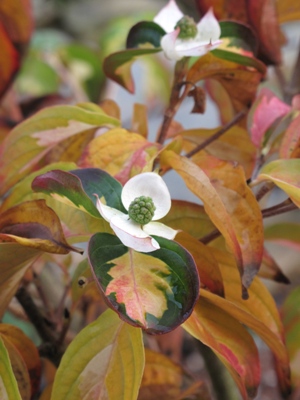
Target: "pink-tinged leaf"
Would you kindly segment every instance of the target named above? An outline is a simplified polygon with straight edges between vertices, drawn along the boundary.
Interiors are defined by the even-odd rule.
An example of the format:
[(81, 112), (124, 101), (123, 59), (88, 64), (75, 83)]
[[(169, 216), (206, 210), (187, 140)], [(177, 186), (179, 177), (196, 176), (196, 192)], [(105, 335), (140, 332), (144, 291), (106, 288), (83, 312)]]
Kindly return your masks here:
[(296, 117), (292, 121), (284, 134), (282, 140), (279, 150), (279, 156), (282, 158), (300, 158), (300, 113), (297, 113)]
[(139, 57), (145, 55), (153, 54), (161, 51), (161, 48), (139, 48), (135, 49), (130, 49), (117, 52), (112, 54), (105, 58), (103, 65), (103, 69), (106, 76), (114, 81), (123, 87), (131, 93), (134, 93), (135, 89), (133, 80), (131, 74), (131, 67), (134, 61)]
[(256, 394), (260, 379), (260, 368), (258, 352), (254, 340), (240, 322), (223, 309), (219, 308), (206, 294), (207, 293), (203, 290), (199, 300), (190, 318), (185, 322), (183, 326), (188, 332), (213, 350), (227, 368), (238, 386), (243, 398), (243, 399), (253, 398)]
[(151, 171), (153, 161), (158, 152), (158, 145), (148, 142), (145, 138), (138, 134), (130, 132), (124, 129), (117, 128), (109, 131), (93, 139), (86, 148), (79, 162), (79, 166), (84, 167), (93, 167), (102, 169), (117, 179), (124, 184), (132, 177), (142, 172)]
[(191, 313), (199, 294), (199, 279), (196, 267), (193, 259), (189, 253), (177, 243), (163, 238), (155, 237), (161, 248), (150, 253), (139, 253), (125, 247), (116, 236), (99, 232), (91, 237), (88, 250), (90, 263), (94, 277), (100, 289), (103, 293), (109, 306), (119, 314), (120, 318), (133, 325), (145, 329), (148, 333), (155, 334), (167, 333), (185, 321)]
[(262, 261), (262, 264), (259, 271), (259, 277), (272, 280), (280, 283), (289, 284), (290, 280), (286, 277), (279, 266), (275, 260), (271, 255), (265, 248)]
[[(204, 151), (218, 158), (225, 160), (238, 162), (239, 164), (243, 166), (247, 178), (251, 178), (256, 157), (256, 149), (252, 142), (246, 129), (235, 125), (217, 140), (206, 146)], [(188, 152), (194, 149), (195, 145), (199, 145), (216, 133), (221, 128), (217, 128), (213, 129), (195, 129), (185, 130), (180, 133), (184, 140), (184, 150)]]
[(66, 350), (56, 373), (52, 391), (51, 400), (89, 400), (112, 399), (137, 399), (144, 367), (144, 350), (141, 330), (133, 327), (120, 320), (117, 315), (108, 309), (94, 322), (80, 331)]
[(261, 212), (258, 204), (252, 192), (247, 185), (244, 173), (242, 167), (228, 162), (223, 161), (211, 156), (197, 157), (194, 163), (190, 160), (184, 157), (179, 156), (170, 151), (164, 153), (164, 161), (170, 165), (184, 180), (188, 188), (203, 201), (205, 210), (212, 221), (224, 237), (228, 246), (234, 254), (241, 277), (242, 281), (242, 289), (243, 297), (247, 298), (247, 290), (259, 268), (262, 259), (263, 251), (263, 228)]
[(248, 117), (248, 128), (251, 134), (251, 138), (254, 145), (258, 148), (262, 147), (265, 135), (267, 131), (276, 120), (283, 117), (291, 110), (290, 106), (283, 102), (272, 92), (268, 89), (264, 88), (260, 92), (259, 96), (253, 104)]
[(42, 253), (36, 249), (24, 246), (18, 243), (8, 242), (1, 243), (1, 236), (0, 238), (0, 261), (1, 259), (0, 268), (0, 319), (6, 311), (7, 307), (19, 286), (20, 282), (31, 263), (31, 261), (38, 257)]
[(279, 223), (268, 226), (265, 229), (265, 240), (274, 242), (284, 246), (286, 246), (296, 250), (300, 251), (300, 223), (294, 223), (282, 222), (284, 223)]
[(91, 129), (95, 130), (101, 126), (115, 126), (119, 125), (119, 121), (107, 115), (98, 106), (85, 103), (78, 106), (55, 106), (44, 109), (22, 123), (12, 130), (3, 142), (0, 148), (0, 193), (3, 194), (17, 182), (36, 167), (39, 162), (55, 147), (71, 137), (75, 136), (84, 132), (89, 136)]
[(214, 248), (214, 257), (218, 262), (222, 273), (225, 290), (225, 296), (226, 300), (219, 297), (204, 290), (202, 295), (213, 299), (214, 304), (223, 309), (235, 318), (258, 334), (271, 349), (275, 358), (275, 365), (280, 388), (283, 395), (286, 396), (291, 390), (289, 359), (285, 345), (284, 331), (281, 319), (274, 300), (271, 294), (262, 283), (259, 278), (255, 277), (249, 289), (249, 297), (246, 302), (239, 296), (239, 275), (236, 268), (234, 257), (227, 252)]
[(300, 207), (300, 180), (299, 176), (300, 166), (300, 159), (286, 159), (282, 160), (276, 160), (271, 162), (263, 167), (254, 183), (265, 181), (271, 181), (285, 192), (298, 207)]

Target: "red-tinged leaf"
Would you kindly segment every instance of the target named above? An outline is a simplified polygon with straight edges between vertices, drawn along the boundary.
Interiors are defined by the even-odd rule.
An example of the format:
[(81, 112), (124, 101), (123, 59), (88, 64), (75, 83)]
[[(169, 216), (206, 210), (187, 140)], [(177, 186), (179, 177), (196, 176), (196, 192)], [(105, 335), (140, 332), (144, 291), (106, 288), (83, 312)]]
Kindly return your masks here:
[(222, 125), (224, 125), (229, 122), (233, 119), (235, 114), (230, 97), (228, 93), (222, 85), (221, 83), (214, 79), (205, 79), (205, 88), (212, 99), (216, 104), (218, 108), (220, 114), (220, 118)]
[(277, 0), (277, 9), (279, 21), (281, 23), (287, 22), (300, 19), (300, 3), (293, 0)]
[(282, 158), (300, 158), (300, 113), (297, 114), (290, 124), (283, 136), (281, 144), (279, 150), (279, 156)]
[(101, 126), (114, 126), (119, 125), (119, 121), (105, 114), (98, 106), (88, 103), (84, 103), (77, 106), (55, 106), (44, 109), (14, 128), (5, 139), (0, 148), (0, 181), (1, 185), (0, 193), (4, 193), (23, 177), (34, 169), (39, 162), (56, 146), (71, 137), (84, 132), (89, 136), (91, 128), (95, 130)]
[(5, 343), (9, 342), (13, 346), (15, 347), (16, 351), (20, 353), (20, 355), (24, 361), (28, 371), (30, 379), (31, 385), (31, 396), (35, 395), (39, 390), (40, 379), (41, 373), (41, 364), (39, 354), (37, 349), (33, 342), (18, 328), (12, 325), (6, 324), (0, 324), (0, 334)]
[(231, 17), (236, 20), (243, 22), (247, 22), (247, 17), (246, 13), (245, 4), (239, 0), (233, 0), (229, 1), (221, 0), (196, 0), (196, 4), (201, 14), (203, 15), (207, 12), (210, 7), (213, 7), (214, 13), (218, 19), (227, 19)]
[(233, 317), (227, 312), (219, 308), (219, 307), (205, 295), (201, 296), (190, 318), (185, 322), (183, 326), (188, 332), (213, 350), (215, 353), (225, 365), (231, 374), (237, 385), (244, 399), (255, 397), (260, 380), (260, 368), (258, 351), (254, 341), (251, 336), (238, 320)]
[(253, 104), (251, 109), (248, 115), (248, 128), (251, 134), (251, 138), (254, 145), (258, 148), (262, 146), (264, 141), (264, 137), (267, 131), (276, 120), (283, 117), (291, 110), (290, 106), (283, 102), (272, 92), (269, 89), (265, 88), (260, 91), (258, 98)]
[(185, 321), (191, 313), (199, 293), (199, 280), (197, 271), (194, 261), (189, 253), (177, 243), (158, 237), (154, 237), (160, 243), (160, 249), (150, 253), (139, 253), (125, 247), (116, 236), (99, 232), (91, 237), (88, 250), (90, 263), (94, 276), (110, 307), (117, 312), (123, 320), (135, 326), (144, 328), (148, 333), (155, 334), (167, 333)]
[(258, 204), (251, 190), (248, 188), (243, 170), (240, 166), (217, 159), (211, 156), (198, 157), (195, 163), (186, 158), (169, 151), (165, 153), (165, 160), (184, 180), (188, 188), (203, 201), (205, 210), (214, 224), (223, 235), (228, 246), (234, 254), (241, 277), (243, 297), (247, 298), (247, 290), (259, 268), (262, 259), (263, 249), (263, 229), (261, 212)]
[(235, 110), (239, 111), (250, 105), (255, 97), (258, 85), (263, 77), (265, 72), (263, 65), (260, 65), (261, 69), (260, 71), (256, 70), (252, 67), (250, 68), (229, 60), (222, 59), (211, 53), (207, 53), (206, 55), (199, 58), (191, 67), (187, 74), (186, 80), (190, 82), (196, 83), (201, 80), (208, 78), (212, 78), (217, 80), (221, 83), (228, 93), (231, 99)]
[(284, 223), (279, 223), (271, 225), (265, 227), (265, 240), (270, 241), (286, 246), (290, 247), (296, 250), (300, 251), (300, 223), (294, 223), (282, 222)]
[[(256, 157), (256, 148), (252, 143), (248, 133), (244, 128), (235, 125), (217, 140), (206, 146), (204, 151), (218, 158), (230, 161), (234, 161), (242, 165), (245, 171), (246, 178), (251, 178)], [(183, 131), (179, 134), (184, 138), (184, 149), (188, 152), (194, 149), (195, 145), (199, 145), (209, 138), (219, 130), (219, 128), (214, 129), (192, 129)]]
[(275, 365), (282, 394), (287, 395), (290, 391), (290, 373), (289, 360), (286, 348), (282, 322), (280, 317), (274, 300), (270, 293), (267, 289), (257, 277), (255, 277), (249, 289), (249, 297), (247, 301), (242, 300), (239, 294), (239, 276), (235, 264), (234, 257), (228, 253), (214, 248), (214, 255), (219, 264), (222, 273), (225, 290), (226, 301), (220, 297), (203, 290), (202, 295), (213, 299), (214, 304), (223, 309), (259, 335), (271, 349), (275, 357)]
[(131, 93), (134, 93), (135, 89), (133, 80), (131, 74), (131, 67), (133, 63), (138, 57), (142, 56), (156, 53), (162, 50), (159, 48), (140, 48), (138, 49), (132, 49), (120, 51), (112, 54), (105, 58), (103, 65), (103, 69), (106, 76), (119, 84)]
[(289, 284), (290, 280), (286, 277), (279, 266), (275, 260), (271, 255), (265, 248), (264, 251), (262, 262), (258, 275), (263, 278), (272, 280), (280, 283)]
[(135, 103), (134, 106), (132, 120), (132, 131), (137, 133), (139, 134), (146, 139), (148, 136), (148, 126), (147, 107), (143, 104)]
[(276, 2), (273, 0), (251, 0), (247, 2), (248, 19), (251, 25), (258, 34), (260, 45), (259, 54), (260, 52), (260, 57), (266, 64), (280, 64), (281, 60), (281, 34), (278, 21), (276, 7)]
[(221, 296), (224, 296), (224, 292), (223, 281), (221, 273), (217, 262), (214, 258), (213, 253), (213, 249), (203, 244), (193, 237), (187, 233), (183, 232), (179, 232), (176, 236), (176, 241), (181, 245), (188, 251), (190, 252), (193, 257), (197, 267), (201, 282), (202, 286), (206, 287), (212, 292)]
[[(138, 398), (138, 400), (150, 400), (155, 398), (168, 399), (179, 399), (177, 400), (188, 398), (183, 396), (182, 395), (182, 391), (191, 386), (193, 382), (192, 378), (187, 373), (180, 365), (175, 363), (163, 354), (146, 349), (145, 350), (145, 367)], [(199, 395), (203, 394), (203, 382), (199, 381), (197, 385), (187, 394), (192, 395)]]
[(171, 208), (167, 215), (160, 221), (167, 225), (171, 227), (176, 230), (181, 230), (185, 232), (198, 239), (204, 236), (216, 228), (215, 227), (206, 213), (203, 206), (185, 201), (179, 200), (172, 200)]
[(23, 246), (18, 243), (8, 242), (10, 243), (0, 243), (0, 258), (1, 262), (0, 267), (0, 319), (3, 316), (9, 303), (14, 295), (18, 287), (20, 282), (29, 266), (31, 261), (39, 256), (41, 252), (33, 248)]
[(158, 146), (148, 141), (139, 134), (133, 133), (120, 128), (115, 128), (93, 139), (87, 147), (82, 156), (78, 166), (85, 167), (91, 167), (103, 169), (108, 173), (116, 178), (120, 182), (124, 184), (132, 177), (142, 172), (146, 172), (152, 170), (152, 164), (154, 159), (158, 152)]
[(144, 367), (144, 351), (141, 330), (133, 327), (120, 320), (117, 315), (108, 309), (94, 322), (83, 329), (75, 338), (68, 347), (62, 359), (56, 374), (53, 386), (51, 400), (88, 400), (113, 399), (127, 400), (137, 398)]
[(15, 243), (41, 251), (60, 254), (68, 254), (70, 251), (83, 252), (69, 245), (66, 240), (59, 220), (57, 216), (53, 210), (47, 206), (44, 200), (34, 200), (22, 203), (3, 212), (0, 216), (0, 242), (8, 242)]
[(28, 42), (29, 42), (33, 27), (33, 21), (31, 13), (31, 6), (29, 0), (2, 0), (0, 6), (0, 46), (1, 50), (0, 55), (0, 68), (1, 72), (0, 85), (0, 97), (4, 93), (14, 77), (20, 66), (22, 57), (25, 52)]
[(273, 161), (266, 165), (261, 169), (259, 174), (255, 182), (256, 183), (264, 181), (271, 181), (285, 192), (298, 207), (300, 207), (300, 182), (299, 178), (300, 164), (300, 159), (285, 159), (283, 160), (277, 160)]
[(6, 348), (0, 336), (0, 365), (1, 387), (1, 394), (4, 399), (22, 400), (14, 373), (7, 349)]

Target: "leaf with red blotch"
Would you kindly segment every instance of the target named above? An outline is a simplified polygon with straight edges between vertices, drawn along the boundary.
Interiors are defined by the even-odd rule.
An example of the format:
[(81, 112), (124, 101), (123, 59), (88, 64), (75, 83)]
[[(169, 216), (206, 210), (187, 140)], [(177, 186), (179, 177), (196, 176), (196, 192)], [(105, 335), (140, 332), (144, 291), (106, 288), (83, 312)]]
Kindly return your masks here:
[(248, 128), (251, 134), (251, 138), (254, 145), (258, 148), (262, 146), (264, 141), (264, 137), (267, 131), (276, 120), (283, 117), (291, 110), (290, 106), (280, 100), (273, 92), (266, 88), (263, 88), (260, 92), (257, 99), (253, 104), (251, 109), (248, 115)]
[(203, 290), (199, 300), (191, 316), (182, 326), (193, 336), (212, 349), (228, 369), (240, 390), (244, 400), (255, 396), (260, 380), (260, 368), (258, 351), (254, 341), (250, 334), (237, 319), (230, 315), (230, 313), (219, 307), (206, 295), (206, 291)]
[(258, 271), (261, 263), (263, 252), (263, 229), (261, 212), (258, 204), (252, 192), (247, 185), (244, 173), (242, 167), (235, 164), (224, 161), (208, 155), (193, 158), (194, 162), (184, 157), (180, 156), (170, 151), (164, 151), (164, 162), (173, 168), (184, 180), (188, 188), (198, 197), (203, 201), (205, 210), (212, 221), (224, 237), (228, 246), (234, 254), (241, 277), (242, 283), (242, 296), (247, 299), (247, 290)]
[(2, 96), (10, 84), (13, 78), (20, 67), (21, 60), (31, 36), (33, 25), (30, 2), (27, 0), (1, 0), (0, 5), (0, 46), (1, 50), (0, 55), (0, 68), (1, 72), (0, 83), (0, 96)]

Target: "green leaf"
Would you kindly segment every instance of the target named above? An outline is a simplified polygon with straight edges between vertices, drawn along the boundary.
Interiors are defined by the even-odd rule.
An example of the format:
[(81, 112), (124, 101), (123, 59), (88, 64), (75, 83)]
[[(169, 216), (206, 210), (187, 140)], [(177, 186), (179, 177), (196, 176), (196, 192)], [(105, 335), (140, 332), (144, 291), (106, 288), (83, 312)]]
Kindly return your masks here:
[(224, 60), (230, 61), (242, 65), (255, 68), (255, 69), (263, 74), (265, 74), (266, 70), (265, 64), (264, 64), (259, 60), (255, 58), (242, 55), (235, 52), (231, 52), (226, 50), (218, 49), (216, 49), (212, 51), (213, 55)]
[(7, 350), (6, 349), (0, 336), (0, 378), (1, 376), (0, 385), (0, 399), (7, 399), (22, 400), (18, 387), (16, 379), (13, 373), (12, 367), (10, 361)]
[(111, 310), (107, 310), (94, 322), (82, 330), (69, 345), (62, 359), (54, 381), (51, 400), (80, 400), (103, 399), (133, 400), (137, 398), (144, 367), (144, 351), (141, 330), (124, 323)]
[(220, 21), (221, 34), (220, 38), (224, 39), (228, 38), (230, 42), (225, 44), (229, 47), (236, 47), (241, 48), (245, 50), (252, 51), (255, 55), (258, 50), (258, 42), (257, 37), (252, 29), (248, 26), (242, 23), (235, 21)]
[(4, 140), (0, 150), (0, 194), (3, 194), (16, 183), (34, 169), (41, 160), (51, 151), (65, 141), (77, 135), (83, 134), (90, 135), (92, 130), (96, 130), (99, 126), (118, 126), (120, 122), (116, 119), (109, 116), (104, 113), (101, 108), (95, 105), (90, 106), (85, 103), (77, 106), (56, 106), (43, 109), (33, 116), (20, 124), (9, 133)]
[(166, 33), (163, 28), (159, 26), (159, 25), (152, 21), (141, 21), (133, 26), (130, 30), (128, 34), (126, 44), (126, 48), (137, 48), (141, 45), (151, 44), (155, 47), (160, 47), (160, 43), (161, 39)]
[(98, 194), (99, 198), (104, 197), (108, 205), (121, 211), (125, 211), (121, 199), (121, 195), (122, 187), (120, 183), (103, 170), (92, 168), (85, 168), (87, 169), (75, 170), (69, 172), (57, 170), (50, 171), (35, 178), (32, 183), (32, 189), (37, 192), (42, 192), (52, 196), (58, 200), (88, 213), (93, 216), (100, 218), (100, 214), (96, 207), (96, 198), (94, 194)]
[(159, 237), (155, 237), (161, 248), (151, 253), (139, 253), (125, 247), (116, 236), (104, 233), (97, 233), (91, 237), (88, 249), (89, 259), (92, 270), (101, 290), (112, 308), (119, 313), (120, 317), (132, 325), (141, 327), (150, 333), (165, 333), (174, 329), (188, 318), (198, 297), (199, 287), (199, 280), (195, 264), (190, 254), (177, 243)]
[(279, 223), (271, 225), (265, 227), (265, 240), (272, 241), (282, 245), (289, 246), (295, 249), (300, 250), (300, 224), (294, 223), (282, 222), (284, 223)]
[(131, 66), (137, 57), (156, 53), (162, 50), (160, 48), (141, 48), (137, 49), (124, 50), (114, 53), (110, 55), (104, 59), (103, 68), (105, 75), (120, 85), (131, 93), (134, 93), (135, 89), (133, 80), (131, 74)]

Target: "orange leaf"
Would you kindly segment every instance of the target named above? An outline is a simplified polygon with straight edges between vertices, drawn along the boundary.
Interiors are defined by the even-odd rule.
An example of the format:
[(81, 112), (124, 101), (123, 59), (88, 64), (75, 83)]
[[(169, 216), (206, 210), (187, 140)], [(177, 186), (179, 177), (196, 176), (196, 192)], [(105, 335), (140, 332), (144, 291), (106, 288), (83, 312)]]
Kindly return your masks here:
[[(191, 316), (183, 325), (188, 332), (213, 350), (228, 369), (240, 390), (242, 395), (245, 400), (249, 397), (254, 397), (256, 393), (260, 378), (260, 369), (258, 351), (254, 341), (251, 336), (243, 326), (233, 317), (228, 313), (217, 306), (207, 297), (201, 296)], [(202, 293), (206, 293), (203, 289)]]
[(300, 158), (300, 113), (296, 113), (298, 114), (293, 120), (290, 124), (283, 136), (279, 151), (279, 154), (281, 158)]
[(231, 163), (219, 160), (211, 156), (201, 157), (197, 157), (197, 165), (190, 160), (186, 158), (169, 151), (164, 154), (165, 160), (184, 180), (188, 188), (203, 201), (205, 210), (215, 225), (223, 235), (228, 246), (234, 254), (240, 273), (242, 279), (243, 297), (247, 298), (247, 290), (259, 268), (262, 259), (263, 249), (263, 231), (262, 218), (259, 206), (253, 194), (247, 185), (242, 167)]

